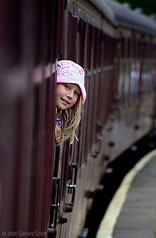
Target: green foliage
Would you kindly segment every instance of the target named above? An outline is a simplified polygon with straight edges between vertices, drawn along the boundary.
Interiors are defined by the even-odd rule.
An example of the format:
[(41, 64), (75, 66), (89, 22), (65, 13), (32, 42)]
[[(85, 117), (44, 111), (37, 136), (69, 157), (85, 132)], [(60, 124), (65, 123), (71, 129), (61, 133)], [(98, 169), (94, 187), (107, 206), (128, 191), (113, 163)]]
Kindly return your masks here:
[(156, 0), (115, 0), (121, 3), (125, 3), (125, 2), (129, 3), (132, 9), (139, 8), (141, 8), (145, 14), (149, 15), (152, 14), (156, 14)]

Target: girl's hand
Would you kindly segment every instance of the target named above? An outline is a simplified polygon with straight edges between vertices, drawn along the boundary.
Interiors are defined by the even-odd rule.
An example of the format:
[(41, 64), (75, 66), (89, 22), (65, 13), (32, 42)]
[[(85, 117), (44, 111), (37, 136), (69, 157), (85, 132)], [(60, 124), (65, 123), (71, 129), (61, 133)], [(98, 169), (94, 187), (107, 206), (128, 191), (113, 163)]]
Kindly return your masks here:
[(55, 140), (56, 144), (60, 144), (59, 143), (61, 139), (61, 128), (60, 127), (56, 125), (55, 128)]

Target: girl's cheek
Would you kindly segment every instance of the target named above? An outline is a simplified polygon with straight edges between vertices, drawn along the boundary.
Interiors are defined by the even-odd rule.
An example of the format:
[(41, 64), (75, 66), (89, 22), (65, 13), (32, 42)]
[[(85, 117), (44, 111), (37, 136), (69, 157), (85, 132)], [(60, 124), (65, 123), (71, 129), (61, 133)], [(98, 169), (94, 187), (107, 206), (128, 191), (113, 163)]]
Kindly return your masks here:
[(73, 107), (75, 105), (78, 100), (78, 96), (74, 101)]

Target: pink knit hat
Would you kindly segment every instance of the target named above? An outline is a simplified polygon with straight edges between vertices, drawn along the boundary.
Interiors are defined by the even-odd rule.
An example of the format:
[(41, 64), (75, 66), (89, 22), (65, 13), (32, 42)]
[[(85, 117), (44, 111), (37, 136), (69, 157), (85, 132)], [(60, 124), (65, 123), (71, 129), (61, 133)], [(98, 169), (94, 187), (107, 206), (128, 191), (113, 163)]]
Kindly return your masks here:
[(56, 71), (57, 69), (57, 83), (70, 83), (77, 84), (79, 87), (81, 91), (82, 99), (82, 104), (84, 104), (86, 97), (86, 92), (84, 84), (84, 78), (85, 74), (83, 68), (79, 65), (73, 62), (74, 61), (66, 60), (60, 60), (62, 61), (58, 61), (57, 64)]

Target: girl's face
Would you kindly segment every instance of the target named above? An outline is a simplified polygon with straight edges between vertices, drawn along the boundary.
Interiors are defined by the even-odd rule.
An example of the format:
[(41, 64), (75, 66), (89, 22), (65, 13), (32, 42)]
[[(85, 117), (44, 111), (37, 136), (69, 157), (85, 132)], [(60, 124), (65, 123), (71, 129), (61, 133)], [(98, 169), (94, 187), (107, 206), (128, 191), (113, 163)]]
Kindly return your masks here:
[(64, 110), (72, 107), (77, 101), (81, 93), (79, 88), (78, 85), (74, 84), (66, 83), (59, 83), (57, 84), (56, 95), (56, 105), (57, 109), (62, 110)]

